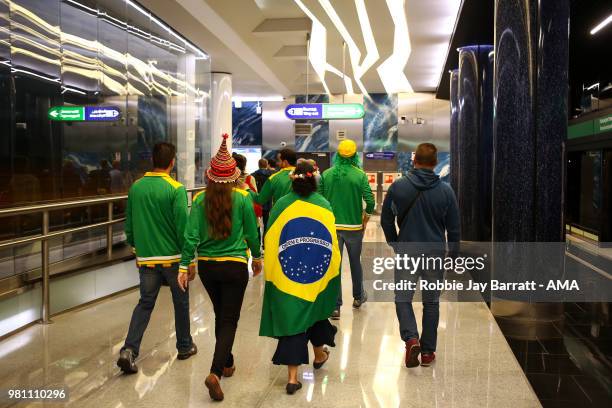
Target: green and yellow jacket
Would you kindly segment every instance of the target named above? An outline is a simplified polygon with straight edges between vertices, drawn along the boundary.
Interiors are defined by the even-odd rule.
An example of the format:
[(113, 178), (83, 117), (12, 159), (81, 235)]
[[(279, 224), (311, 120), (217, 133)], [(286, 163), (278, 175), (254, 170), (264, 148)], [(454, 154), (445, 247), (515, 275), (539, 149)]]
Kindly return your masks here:
[(336, 165), (323, 172), (319, 184), (319, 191), (331, 204), (336, 221), (336, 230), (353, 230), (357, 231), (362, 229), (362, 219), (364, 208), (363, 204), (365, 201), (365, 211), (368, 215), (373, 213), (375, 205), (375, 200), (366, 175), (364, 171), (357, 167), (351, 165), (344, 164), (340, 165)]
[(184, 231), (188, 218), (187, 195), (184, 186), (165, 173), (147, 172), (143, 177), (135, 182), (129, 190), (126, 213), (125, 230), (128, 244), (134, 247), (138, 265), (168, 265), (175, 264), (180, 261), (184, 238)]
[(242, 189), (234, 188), (232, 194), (232, 227), (230, 236), (226, 239), (222, 240), (213, 239), (209, 234), (209, 227), (205, 211), (205, 191), (200, 192), (194, 196), (185, 234), (185, 242), (183, 247), (180, 268), (183, 273), (187, 270), (197, 249), (197, 260), (224, 261), (234, 261), (247, 263), (250, 255), (257, 259), (261, 258), (260, 242), (257, 229), (258, 228), (252, 200), (248, 192)]
[(296, 168), (293, 165), (282, 169), (272, 174), (264, 184), (260, 193), (249, 190), (249, 192), (255, 202), (263, 205), (272, 199), (272, 205), (281, 198), (292, 191), (292, 181), (288, 175)]

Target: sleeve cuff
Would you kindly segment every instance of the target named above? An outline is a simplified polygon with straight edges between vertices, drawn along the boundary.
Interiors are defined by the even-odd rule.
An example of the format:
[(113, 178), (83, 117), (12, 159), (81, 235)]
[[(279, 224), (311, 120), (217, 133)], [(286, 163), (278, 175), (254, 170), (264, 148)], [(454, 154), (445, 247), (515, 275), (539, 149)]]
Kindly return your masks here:
[(179, 273), (188, 273), (188, 266), (180, 265), (179, 268)]

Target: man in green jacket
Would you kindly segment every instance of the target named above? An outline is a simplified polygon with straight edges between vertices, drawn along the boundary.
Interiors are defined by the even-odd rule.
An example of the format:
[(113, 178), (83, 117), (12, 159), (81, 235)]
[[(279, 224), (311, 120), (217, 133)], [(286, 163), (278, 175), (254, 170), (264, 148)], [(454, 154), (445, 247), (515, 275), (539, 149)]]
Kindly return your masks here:
[(257, 193), (250, 190), (249, 191), (254, 201), (259, 204), (263, 205), (272, 200), (272, 205), (285, 195), (291, 192), (291, 185), (292, 181), (289, 176), (291, 172), (295, 169), (297, 158), (295, 151), (289, 148), (285, 148), (278, 153), (278, 160), (281, 164), (281, 169), (277, 172), (272, 174), (264, 184), (260, 192)]
[(177, 358), (183, 361), (198, 352), (190, 334), (189, 305), (189, 294), (178, 286), (177, 278), (184, 239), (184, 232), (188, 217), (187, 196), (184, 186), (171, 177), (170, 173), (174, 167), (176, 150), (174, 145), (167, 143), (157, 143), (153, 149), (153, 171), (146, 174), (132, 185), (129, 191), (126, 212), (125, 230), (128, 242), (134, 249), (140, 276), (140, 299), (133, 313), (125, 343), (121, 350), (117, 364), (125, 374), (137, 373), (138, 369), (135, 363), (143, 336), (146, 329), (161, 286), (165, 282), (170, 286), (174, 307), (175, 319)]
[[(338, 147), (338, 152), (334, 158), (334, 166), (322, 174), (319, 186), (319, 191), (331, 204), (336, 220), (336, 227), (339, 247), (342, 254), (344, 245), (346, 246), (349, 258), (353, 290), (353, 308), (359, 308), (367, 299), (367, 295), (363, 288), (363, 272), (360, 259), (361, 255), (364, 229), (374, 209), (375, 201), (366, 175), (360, 167), (360, 161), (355, 142), (347, 139), (342, 141)], [(337, 307), (332, 315), (332, 319), (339, 319), (342, 302), (342, 293), (341, 288), (338, 295)]]

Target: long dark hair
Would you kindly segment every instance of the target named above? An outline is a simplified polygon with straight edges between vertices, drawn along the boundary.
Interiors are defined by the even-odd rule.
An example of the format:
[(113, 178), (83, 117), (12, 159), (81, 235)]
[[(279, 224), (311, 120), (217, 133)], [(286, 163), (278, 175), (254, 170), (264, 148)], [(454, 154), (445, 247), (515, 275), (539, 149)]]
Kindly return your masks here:
[(209, 233), (212, 238), (216, 240), (222, 240), (226, 239), (230, 236), (232, 228), (232, 190), (236, 183), (218, 183), (210, 179), (206, 189), (205, 198), (205, 204), (204, 208), (205, 214), (209, 228)]
[(307, 197), (311, 194), (317, 190), (317, 185), (316, 180), (314, 176), (314, 167), (309, 163), (304, 161), (299, 163), (293, 171), (292, 176), (292, 188), (295, 193), (302, 197)]

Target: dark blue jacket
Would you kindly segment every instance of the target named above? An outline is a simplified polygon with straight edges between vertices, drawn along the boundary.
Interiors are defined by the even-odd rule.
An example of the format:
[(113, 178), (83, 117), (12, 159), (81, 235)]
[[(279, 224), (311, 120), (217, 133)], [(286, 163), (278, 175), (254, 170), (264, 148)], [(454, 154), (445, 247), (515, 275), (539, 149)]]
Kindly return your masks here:
[[(413, 169), (407, 175), (395, 181), (390, 187), (384, 200), (381, 217), (381, 223), (387, 243), (402, 242), (448, 242), (460, 242), (460, 225), (459, 212), (456, 197), (450, 185), (440, 180), (439, 176), (429, 169)], [(415, 203), (401, 226), (398, 234), (396, 226), (396, 218), (400, 217), (417, 196), (419, 190), (421, 194)]]

